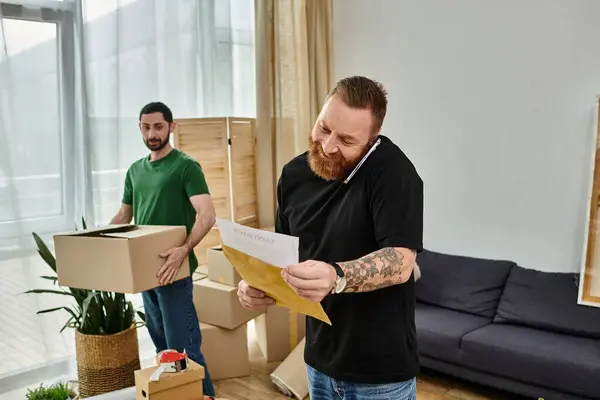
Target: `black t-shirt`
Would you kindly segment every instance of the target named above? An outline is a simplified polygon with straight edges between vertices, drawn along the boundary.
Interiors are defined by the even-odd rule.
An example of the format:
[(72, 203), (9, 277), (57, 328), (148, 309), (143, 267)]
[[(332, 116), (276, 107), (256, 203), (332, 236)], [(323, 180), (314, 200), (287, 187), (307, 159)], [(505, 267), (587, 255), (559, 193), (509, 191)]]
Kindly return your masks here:
[[(380, 135), (381, 142), (347, 184), (341, 181), (328, 182), (314, 174), (308, 164), (307, 153), (298, 156), (284, 166), (277, 188), (278, 208), (275, 231), (299, 237), (300, 243), (299, 253), (301, 261), (310, 259), (328, 262), (338, 262), (354, 260), (385, 247), (402, 247), (422, 251), (423, 209), (423, 183), (414, 166), (403, 152), (387, 137)], [(331, 321), (332, 326), (307, 316), (305, 358), (308, 365), (335, 379), (363, 383), (385, 383), (405, 381), (415, 377), (419, 371), (415, 321), (415, 285), (412, 277), (405, 283), (365, 293), (344, 293), (325, 296), (322, 304)]]

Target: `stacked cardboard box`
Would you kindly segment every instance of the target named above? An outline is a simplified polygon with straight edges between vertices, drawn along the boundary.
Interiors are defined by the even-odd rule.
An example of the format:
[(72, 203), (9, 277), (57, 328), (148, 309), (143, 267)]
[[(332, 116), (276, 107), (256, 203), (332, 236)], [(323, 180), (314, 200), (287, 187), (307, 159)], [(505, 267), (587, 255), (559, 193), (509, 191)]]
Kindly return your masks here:
[(255, 319), (255, 328), (257, 341), (262, 353), (268, 362), (278, 362), (282, 361), (292, 352), (305, 336), (305, 324), (306, 316), (282, 307), (274, 306), (269, 308), (266, 312)]
[(206, 268), (199, 268), (194, 275), (194, 301), (198, 317), (201, 323), (202, 339), (202, 351), (205, 357), (208, 369), (212, 380), (218, 380), (250, 375), (250, 369), (247, 336), (247, 323), (262, 313), (246, 309), (240, 304), (237, 294), (237, 285), (241, 279), (219, 248), (208, 248), (206, 256)]
[(192, 276), (192, 280), (195, 281), (203, 279), (207, 277), (208, 277), (208, 266), (206, 265), (200, 265), (193, 274)]

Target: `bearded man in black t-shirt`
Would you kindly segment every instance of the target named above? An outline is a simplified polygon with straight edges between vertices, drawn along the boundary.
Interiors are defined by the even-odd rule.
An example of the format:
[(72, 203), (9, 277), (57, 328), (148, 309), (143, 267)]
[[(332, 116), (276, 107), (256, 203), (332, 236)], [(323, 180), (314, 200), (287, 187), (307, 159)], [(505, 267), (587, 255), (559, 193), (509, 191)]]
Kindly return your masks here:
[[(278, 209), (276, 219), (276, 232), (300, 237), (300, 263), (281, 270), (283, 278), (300, 296), (322, 304), (331, 321), (331, 326), (311, 317), (307, 317), (305, 357), (311, 400), (340, 399), (385, 399), (416, 400), (416, 379), (419, 369), (415, 322), (415, 283), (413, 277), (416, 253), (422, 250), (423, 212), (423, 182), (410, 160), (390, 139), (380, 134), (387, 108), (387, 93), (381, 84), (365, 77), (355, 76), (340, 80), (328, 95), (309, 139), (309, 150), (293, 159), (284, 166), (277, 188)], [(247, 308), (260, 309), (274, 304), (274, 300), (242, 281), (237, 289), (240, 302)]]

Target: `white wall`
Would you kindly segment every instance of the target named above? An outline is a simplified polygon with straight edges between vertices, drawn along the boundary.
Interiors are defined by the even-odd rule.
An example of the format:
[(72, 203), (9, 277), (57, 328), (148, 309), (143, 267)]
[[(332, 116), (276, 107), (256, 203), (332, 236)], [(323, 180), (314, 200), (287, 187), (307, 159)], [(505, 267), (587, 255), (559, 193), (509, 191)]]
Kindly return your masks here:
[(451, 0), (334, 0), (335, 78), (355, 74), (365, 75), (380, 80), (389, 90), (389, 109), (383, 132), (404, 149), (416, 165), (425, 183), (425, 246), (432, 250), (483, 257), (512, 259), (524, 267), (548, 271), (579, 271), (583, 246), (586, 203), (596, 96), (600, 91), (600, 1), (596, 0)]

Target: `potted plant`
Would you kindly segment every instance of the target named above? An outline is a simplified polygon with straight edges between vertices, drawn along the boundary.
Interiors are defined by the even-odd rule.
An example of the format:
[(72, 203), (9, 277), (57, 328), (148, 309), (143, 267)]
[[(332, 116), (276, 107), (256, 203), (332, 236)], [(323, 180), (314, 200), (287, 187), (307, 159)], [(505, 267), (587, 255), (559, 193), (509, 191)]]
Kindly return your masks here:
[(28, 390), (26, 396), (26, 400), (73, 400), (77, 398), (77, 395), (74, 390), (73, 386), (67, 383), (63, 382), (58, 382), (58, 383), (48, 386), (41, 385), (37, 388)]
[[(68, 327), (75, 329), (76, 353), (78, 380), (78, 390), (81, 398), (88, 397), (129, 387), (135, 385), (134, 372), (140, 368), (137, 329), (143, 322), (136, 321), (136, 316), (132, 302), (126, 300), (124, 294), (111, 292), (64, 287), (54, 289), (36, 289), (25, 292), (36, 294), (52, 294), (72, 297), (73, 303), (69, 305), (37, 311), (41, 314), (62, 310), (67, 312), (69, 317), (61, 331)], [(52, 270), (54, 275), (41, 277), (57, 285), (56, 264), (55, 258), (38, 234), (33, 233), (39, 255)], [(85, 220), (82, 227), (86, 229)]]

